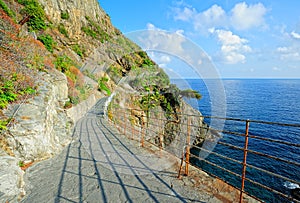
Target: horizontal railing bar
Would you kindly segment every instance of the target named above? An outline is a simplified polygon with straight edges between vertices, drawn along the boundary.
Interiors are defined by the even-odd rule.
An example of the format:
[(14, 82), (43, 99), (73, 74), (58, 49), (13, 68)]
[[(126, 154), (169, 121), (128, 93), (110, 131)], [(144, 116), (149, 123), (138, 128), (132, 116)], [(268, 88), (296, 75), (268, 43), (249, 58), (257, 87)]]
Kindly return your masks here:
[[(226, 180), (216, 175), (205, 169), (198, 167), (200, 166), (194, 165), (195, 168), (196, 166), (196, 168), (201, 170), (214, 177), (225, 182), (226, 183), (230, 185), (236, 189), (240, 191), (240, 188), (234, 185), (233, 185)], [(251, 194), (246, 191), (244, 191), (244, 193), (255, 199), (259, 201), (261, 201), (259, 198)]]
[(229, 157), (222, 155), (218, 153), (214, 152), (213, 151), (202, 148), (195, 145), (190, 145), (194, 148), (196, 148), (202, 150), (206, 152), (208, 152), (215, 155), (223, 158), (234, 162), (242, 165), (244, 163), (242, 162)]
[(247, 164), (248, 167), (253, 168), (257, 170), (268, 174), (274, 176), (285, 180), (291, 182), (295, 183), (299, 185), (300, 185), (300, 182), (293, 180), (284, 176), (280, 175), (276, 173), (271, 172), (261, 168), (255, 166), (250, 164)]
[(222, 145), (226, 146), (239, 150), (244, 151), (244, 149), (240, 147), (238, 147), (234, 145), (224, 142), (220, 141), (218, 141), (218, 144), (222, 144)]
[(259, 152), (252, 150), (247, 150), (248, 152), (254, 154), (270, 158), (276, 160), (290, 164), (298, 166), (300, 166), (300, 163), (295, 162), (284, 159), (270, 155)]
[(278, 140), (276, 139), (266, 138), (254, 135), (249, 135), (250, 138), (263, 140), (266, 141), (273, 142), (281, 144), (283, 144), (291, 146), (300, 147), (300, 144), (296, 143), (293, 143), (285, 141)]
[[(272, 142), (274, 142), (291, 146), (300, 147), (300, 144), (296, 143), (293, 143), (285, 141), (278, 140), (269, 138), (265, 138), (260, 136), (254, 135), (249, 135), (250, 138), (258, 139), (267, 141)], [(219, 130), (214, 128), (201, 126), (193, 125), (189, 125), (193, 127), (198, 127), (202, 129), (212, 130), (217, 132), (220, 133), (235, 135), (240, 136), (244, 136), (244, 134), (242, 133), (234, 132), (223, 130)], [(166, 119), (154, 118), (150, 118), (154, 120), (167, 121)], [(181, 124), (186, 124), (185, 122), (181, 122)]]
[[(124, 132), (125, 133), (127, 127), (127, 123), (130, 125), (130, 129), (134, 128), (133, 129), (138, 132), (140, 137), (143, 130), (157, 134), (148, 139), (144, 138), (144, 141), (156, 147), (160, 147), (161, 142), (156, 144), (152, 138), (157, 136), (164, 135), (164, 128), (160, 128), (161, 125), (154, 121), (171, 122), (179, 123), (182, 125), (187, 125), (191, 127), (195, 127), (197, 129), (202, 129), (211, 130), (216, 133), (220, 133), (233, 135), (240, 136), (245, 136), (245, 134), (237, 132), (233, 132), (224, 130), (215, 129), (208, 126), (201, 126), (201, 122), (203, 122), (205, 118), (217, 119), (233, 121), (244, 122), (256, 123), (270, 125), (274, 125), (300, 128), (300, 124), (286, 123), (272, 122), (255, 120), (251, 120), (232, 118), (224, 118), (216, 116), (194, 115), (186, 114), (179, 112), (175, 112), (168, 114), (172, 117), (178, 118), (178, 120), (170, 119), (165, 119), (161, 115), (166, 115), (166, 112), (162, 111), (155, 111), (151, 110), (152, 115), (147, 119), (148, 125), (146, 126), (138, 125), (136, 130), (134, 125), (131, 122), (126, 122), (126, 116), (120, 120), (119, 119), (118, 126), (123, 125), (125, 127)], [(249, 138), (253, 139), (262, 140), (268, 142), (272, 142), (289, 146), (300, 147), (300, 143), (292, 143), (287, 141), (263, 137), (259, 135), (251, 135), (250, 133)], [(256, 151), (247, 149), (246, 152), (254, 154), (265, 157), (296, 166), (300, 166), (300, 163), (288, 160), (271, 155)], [(282, 179), (286, 181), (292, 182), (296, 184), (300, 184), (300, 182), (276, 173), (260, 168), (250, 164), (246, 166), (252, 168), (267, 174), (274, 177)], [(227, 172), (237, 177), (241, 178), (242, 176), (230, 170), (195, 155), (191, 154), (191, 156), (208, 164), (215, 167)], [(189, 145), (195, 148), (206, 152), (242, 165), (243, 163), (233, 158), (228, 157), (219, 153), (211, 151), (195, 145)], [(293, 199), (282, 193), (267, 186), (250, 179), (246, 178), (245, 180), (257, 185), (270, 191), (280, 195), (286, 198)], [(195, 124), (188, 124), (182, 116), (188, 116), (202, 118), (204, 119), (199, 120), (199, 125)], [(245, 150), (241, 147), (221, 141), (217, 143), (237, 150), (243, 151)], [(126, 113), (126, 109), (130, 115), (130, 110), (144, 111), (140, 109), (135, 109), (117, 108), (121, 110), (120, 112)], [(185, 135), (186, 133), (181, 130), (176, 133)], [(160, 116), (155, 117), (151, 116), (158, 112)], [(246, 191), (242, 191), (243, 192), (257, 199), (259, 199), (251, 195), (246, 192)], [(147, 118), (147, 115), (140, 115), (143, 117)], [(151, 126), (157, 127), (157, 129), (149, 127)], [(226, 182), (228, 182), (219, 177), (218, 178)], [(214, 176), (217, 176), (209, 172), (208, 173)], [(131, 133), (127, 131), (126, 134)], [(240, 191), (242, 189), (236, 188)], [(195, 138), (198, 136), (192, 136)], [(174, 140), (180, 140), (179, 138)], [(119, 130), (122, 132), (122, 129)], [(176, 149), (180, 150), (179, 148)], [(298, 200), (295, 201), (299, 202)]]
[(190, 156), (202, 161), (203, 161), (222, 170), (227, 172), (231, 174), (241, 178), (241, 175), (237, 174), (234, 172), (220, 166), (207, 160), (201, 158), (192, 154), (190, 154)]
[[(228, 117), (224, 118), (226, 117), (213, 116), (203, 115), (185, 114), (177, 112), (178, 113), (169, 113), (172, 114), (182, 115), (189, 116), (198, 117), (209, 118), (213, 118), (223, 120), (239, 121), (244, 122), (248, 121), (252, 123), (257, 123), (273, 125), (285, 126), (296, 127), (300, 127), (300, 124), (287, 123), (273, 122), (266, 121), (260, 120), (259, 120), (241, 119)], [(119, 109), (135, 110), (139, 111), (143, 111), (144, 110), (138, 109), (120, 108)], [(160, 112), (164, 113), (166, 112), (160, 111), (153, 111), (152, 109), (152, 112)]]
[(300, 202), (300, 201), (296, 200), (295, 198), (289, 197), (289, 196), (278, 191), (262, 184), (247, 178), (245, 178), (246, 181), (251, 182), (251, 183), (259, 186), (270, 191), (279, 195), (290, 200), (297, 201), (295, 202)]

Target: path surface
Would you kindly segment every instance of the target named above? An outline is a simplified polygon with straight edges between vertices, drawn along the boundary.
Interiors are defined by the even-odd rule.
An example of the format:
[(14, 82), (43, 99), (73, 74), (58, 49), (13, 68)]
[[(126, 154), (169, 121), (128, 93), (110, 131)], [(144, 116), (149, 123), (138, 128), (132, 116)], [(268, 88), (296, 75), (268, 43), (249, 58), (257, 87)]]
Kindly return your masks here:
[[(230, 202), (235, 202), (239, 196), (239, 192), (226, 184), (213, 178), (200, 170), (192, 170), (189, 177), (183, 177), (177, 180), (178, 160), (167, 153), (159, 150), (150, 151), (139, 146), (139, 142), (127, 139), (112, 127), (103, 116), (103, 107), (106, 99), (101, 99), (84, 117), (77, 122), (73, 135), (74, 141), (69, 145), (58, 156), (36, 164), (28, 169), (25, 176), (27, 194), (20, 202), (27, 203), (73, 203), (86, 202), (95, 203), (110, 202), (114, 203), (125, 202), (173, 202), (207, 202), (211, 203)], [(244, 202), (257, 202), (250, 198)]]
[(211, 195), (200, 194), (188, 187), (178, 183), (174, 165), (176, 162), (170, 157), (148, 152), (143, 148), (139, 147), (137, 142), (131, 141), (118, 133), (103, 117), (103, 107), (105, 100), (102, 99), (87, 113), (85, 117), (78, 121), (73, 134), (74, 140), (61, 154), (49, 160), (40, 162), (27, 170), (25, 180), (28, 185), (26, 189), (27, 194), (22, 201), (27, 203), (60, 202), (206, 202), (213, 201)]

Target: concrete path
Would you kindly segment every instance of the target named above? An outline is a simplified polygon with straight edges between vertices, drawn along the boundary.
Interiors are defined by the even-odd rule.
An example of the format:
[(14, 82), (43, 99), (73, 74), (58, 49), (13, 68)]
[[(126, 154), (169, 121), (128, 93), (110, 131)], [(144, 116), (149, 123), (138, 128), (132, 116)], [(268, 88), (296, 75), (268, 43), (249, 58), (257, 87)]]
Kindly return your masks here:
[(87, 113), (85, 117), (78, 121), (73, 134), (74, 140), (62, 153), (55, 157), (46, 161), (41, 162), (28, 169), (25, 176), (27, 196), (21, 201), (25, 203), (62, 202), (152, 202), (214, 202), (215, 198), (211, 194), (201, 193), (184, 184), (176, 178), (177, 161), (169, 155), (156, 152), (151, 153), (145, 149), (140, 147), (138, 143), (126, 138), (115, 130), (103, 117), (103, 108), (105, 100), (102, 99)]

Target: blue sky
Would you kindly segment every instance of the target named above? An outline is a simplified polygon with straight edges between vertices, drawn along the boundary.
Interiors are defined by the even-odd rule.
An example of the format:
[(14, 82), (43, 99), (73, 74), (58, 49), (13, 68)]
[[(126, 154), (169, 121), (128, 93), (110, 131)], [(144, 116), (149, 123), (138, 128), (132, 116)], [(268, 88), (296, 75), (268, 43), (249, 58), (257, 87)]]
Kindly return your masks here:
[[(211, 1), (207, 0), (160, 0), (144, 1), (128, 0), (124, 1), (116, 0), (100, 0), (99, 2), (102, 8), (108, 13), (111, 18), (113, 25), (120, 29), (124, 34), (141, 30), (146, 30), (150, 29), (167, 31), (171, 33), (178, 33), (195, 43), (204, 51), (215, 66), (221, 77), (226, 78), (300, 78), (300, 0), (294, 0), (283, 1), (265, 0), (252, 1), (220, 0)], [(153, 56), (154, 60), (159, 64), (166, 66), (171, 66), (176, 69), (176, 61), (171, 56), (167, 62), (168, 64), (159, 61), (162, 57)]]

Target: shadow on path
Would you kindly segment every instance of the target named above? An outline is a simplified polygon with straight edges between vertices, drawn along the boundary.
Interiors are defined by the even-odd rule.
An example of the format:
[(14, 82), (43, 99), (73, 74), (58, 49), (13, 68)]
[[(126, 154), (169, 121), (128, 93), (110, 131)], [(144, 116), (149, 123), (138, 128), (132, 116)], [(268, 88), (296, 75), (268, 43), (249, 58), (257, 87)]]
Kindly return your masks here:
[(115, 130), (109, 124), (103, 117), (103, 107), (105, 100), (101, 99), (83, 118), (78, 121), (73, 133), (74, 141), (59, 155), (53, 159), (42, 162), (33, 167), (29, 172), (30, 175), (28, 179), (31, 185), (29, 194), (22, 202), (53, 202), (57, 203), (64, 202), (200, 202), (197, 194), (193, 193), (186, 187), (177, 185), (173, 187), (172, 181), (176, 180), (176, 172), (173, 170), (175, 161), (167, 157), (159, 157), (157, 154), (149, 153), (146, 149), (139, 147), (138, 143), (129, 140)]

